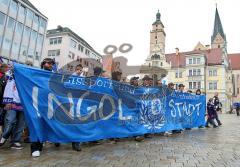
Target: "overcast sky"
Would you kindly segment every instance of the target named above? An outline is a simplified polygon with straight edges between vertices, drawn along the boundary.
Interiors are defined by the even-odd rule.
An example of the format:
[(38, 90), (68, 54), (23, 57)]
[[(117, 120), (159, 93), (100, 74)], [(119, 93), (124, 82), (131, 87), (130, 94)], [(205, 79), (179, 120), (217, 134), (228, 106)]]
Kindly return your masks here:
[(105, 45), (112, 44), (119, 46), (123, 43), (131, 43), (133, 46), (133, 50), (127, 54), (116, 53), (117, 56), (126, 56), (129, 60), (129, 64), (135, 65), (144, 63), (149, 53), (150, 32), (152, 24), (155, 20), (156, 15), (158, 8), (161, 14), (161, 20), (165, 26), (166, 38), (166, 53), (175, 52), (174, 48), (178, 47), (182, 51), (188, 51), (192, 50), (199, 40), (204, 44), (210, 44), (211, 37), (213, 30), (216, 2), (218, 3), (218, 8), (223, 27), (227, 38), (229, 53), (240, 52), (240, 0), (39, 0), (30, 0), (44, 15), (48, 17), (48, 29), (56, 28), (58, 24), (70, 28), (84, 39), (97, 51), (102, 55)]

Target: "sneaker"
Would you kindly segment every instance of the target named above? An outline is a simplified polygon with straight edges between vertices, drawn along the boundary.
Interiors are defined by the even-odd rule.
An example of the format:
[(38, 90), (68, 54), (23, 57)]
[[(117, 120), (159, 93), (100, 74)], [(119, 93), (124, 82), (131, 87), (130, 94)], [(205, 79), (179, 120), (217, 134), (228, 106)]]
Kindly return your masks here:
[(2, 137), (0, 141), (0, 147), (4, 145), (6, 142), (8, 140)]
[(40, 151), (36, 151), (32, 152), (32, 157), (39, 157), (40, 155)]
[(60, 143), (54, 143), (55, 147), (60, 147)]
[(217, 128), (219, 126), (214, 125), (213, 128)]
[(144, 141), (144, 137), (142, 136), (137, 136), (136, 138), (135, 136), (135, 141), (140, 142)]
[(74, 143), (73, 141), (72, 145), (72, 149), (76, 151), (81, 151), (81, 144), (79, 143)]
[(11, 145), (11, 149), (22, 150), (23, 148), (21, 144), (19, 143), (14, 143)]
[(204, 126), (207, 128), (210, 128), (210, 126), (208, 125)]

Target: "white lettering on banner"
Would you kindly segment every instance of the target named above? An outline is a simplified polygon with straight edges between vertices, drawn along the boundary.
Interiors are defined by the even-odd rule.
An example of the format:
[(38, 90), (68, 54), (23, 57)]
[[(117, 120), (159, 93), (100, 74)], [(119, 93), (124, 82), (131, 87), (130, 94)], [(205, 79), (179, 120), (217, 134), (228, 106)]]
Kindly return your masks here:
[(48, 119), (51, 119), (53, 116), (54, 115), (53, 102), (55, 102), (64, 112), (65, 113), (71, 118), (73, 119), (73, 117), (72, 117), (70, 113), (69, 115), (68, 109), (63, 106), (61, 102), (57, 101), (59, 100), (53, 95), (55, 94), (49, 93), (48, 96)]
[(187, 116), (191, 116), (194, 112), (196, 112), (198, 117), (200, 114), (200, 107), (202, 104), (203, 103), (194, 104), (196, 105), (192, 104), (188, 104), (188, 107), (186, 103), (187, 102), (175, 103), (173, 99), (172, 98), (169, 102), (169, 106), (171, 109), (171, 115), (172, 117), (176, 117), (177, 115), (177, 110), (178, 112), (179, 117), (182, 117), (182, 113), (184, 116), (184, 112)]
[(72, 93), (68, 93), (67, 95), (68, 97), (70, 108), (70, 114), (73, 119), (74, 115), (74, 105)]
[(33, 107), (35, 108), (36, 112), (38, 117), (42, 117), (41, 116), (38, 109), (38, 87), (35, 87), (34, 85), (32, 92)]
[(177, 107), (180, 118), (182, 115), (181, 114), (181, 110), (179, 106), (181, 105), (182, 107), (183, 103), (175, 103), (175, 104)]
[[(107, 96), (109, 95), (104, 95), (101, 99), (99, 106), (99, 117), (103, 119), (103, 120), (107, 120), (113, 116), (116, 110), (114, 102), (112, 98), (113, 97)], [(103, 113), (103, 107), (105, 100), (109, 100), (110, 104), (111, 102), (112, 110), (108, 116), (104, 116)]]
[(122, 99), (120, 99), (118, 100), (119, 114), (119, 120), (126, 121), (127, 120), (131, 120), (132, 118), (132, 116), (129, 116), (123, 117), (122, 104)]
[(83, 99), (90, 94), (88, 90), (87, 92), (86, 92), (80, 96), (80, 97), (77, 103), (76, 116), (78, 119), (79, 117), (81, 121), (81, 115), (80, 111)]
[(172, 117), (176, 117), (177, 112), (176, 111), (175, 107), (174, 106), (174, 100), (172, 98), (169, 103), (169, 105), (171, 109), (171, 115)]

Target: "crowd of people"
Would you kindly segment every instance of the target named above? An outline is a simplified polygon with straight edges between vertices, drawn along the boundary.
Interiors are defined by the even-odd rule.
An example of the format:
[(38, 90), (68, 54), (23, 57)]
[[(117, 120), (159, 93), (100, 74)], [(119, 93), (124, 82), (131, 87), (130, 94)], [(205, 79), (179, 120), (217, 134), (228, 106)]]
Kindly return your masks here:
[[(23, 107), (21, 105), (17, 89), (14, 78), (14, 72), (12, 69), (12, 67), (6, 64), (0, 64), (0, 129), (1, 134), (0, 143), (0, 148), (5, 144), (8, 139), (10, 139), (10, 148), (20, 150), (24, 148), (21, 143), (23, 134), (25, 131), (25, 139), (28, 139), (28, 131), (24, 119)], [(200, 128), (209, 128), (211, 124), (213, 128), (223, 125), (220, 121), (217, 113), (221, 110), (221, 104), (217, 92), (214, 97), (209, 99), (207, 106), (206, 115), (207, 119), (206, 124), (199, 127)], [(182, 83), (178, 85), (178, 90), (175, 89), (174, 83), (169, 83), (168, 85), (164, 85), (162, 81), (160, 80), (153, 84), (153, 80), (150, 76), (146, 75), (140, 80), (140, 78), (135, 76), (130, 79), (130, 85), (137, 87), (141, 86), (146, 87), (151, 87), (155, 86), (160, 87), (165, 87), (169, 91), (176, 92), (185, 92), (185, 87)], [(43, 148), (43, 143), (39, 142), (31, 142), (31, 155), (34, 157), (39, 157), (41, 152)], [(41, 69), (49, 71), (53, 71), (54, 60), (46, 57), (41, 64)], [(81, 64), (80, 64), (75, 67), (75, 71), (72, 75), (84, 77), (86, 74)], [(122, 75), (122, 71), (116, 71), (112, 73), (112, 80), (121, 82)], [(104, 76), (104, 70), (100, 67), (94, 67), (94, 76), (99, 77)], [(146, 138), (151, 138), (154, 136), (151, 134), (146, 134), (143, 136), (135, 136), (134, 139), (138, 142), (142, 142)], [(187, 129), (175, 130), (163, 133), (163, 134), (168, 136), (177, 133), (181, 133), (185, 130), (192, 130), (188, 127)], [(72, 149), (76, 151), (81, 151), (81, 143), (77, 142), (72, 142)], [(198, 95), (198, 96), (202, 94), (199, 88), (194, 94)], [(53, 143), (56, 147), (60, 147), (60, 143)], [(110, 141), (118, 142), (118, 139), (110, 139)], [(94, 144), (99, 144), (99, 141), (95, 141)], [(192, 94), (194, 92), (188, 91), (186, 92)]]

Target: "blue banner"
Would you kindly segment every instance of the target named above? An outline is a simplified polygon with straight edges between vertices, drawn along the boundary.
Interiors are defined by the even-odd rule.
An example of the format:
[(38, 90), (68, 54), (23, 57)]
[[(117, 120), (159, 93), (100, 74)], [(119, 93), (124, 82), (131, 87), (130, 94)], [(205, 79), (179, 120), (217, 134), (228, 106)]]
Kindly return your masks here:
[(30, 132), (30, 137), (31, 141), (70, 142), (83, 142), (111, 138), (121, 138), (146, 134), (147, 133), (156, 133), (179, 129), (197, 127), (205, 124), (205, 111), (206, 101), (205, 96), (197, 96), (185, 93), (181, 93), (167, 89), (166, 87), (158, 88), (135, 87), (122, 83), (113, 81), (107, 78), (95, 77), (79, 77), (60, 74), (29, 67), (18, 64), (14, 64), (14, 75), (20, 98), (23, 106), (27, 124)]

